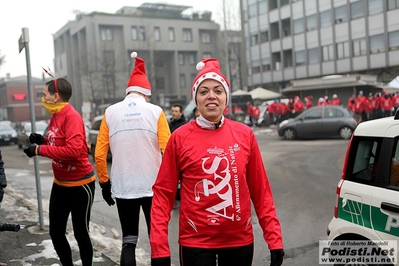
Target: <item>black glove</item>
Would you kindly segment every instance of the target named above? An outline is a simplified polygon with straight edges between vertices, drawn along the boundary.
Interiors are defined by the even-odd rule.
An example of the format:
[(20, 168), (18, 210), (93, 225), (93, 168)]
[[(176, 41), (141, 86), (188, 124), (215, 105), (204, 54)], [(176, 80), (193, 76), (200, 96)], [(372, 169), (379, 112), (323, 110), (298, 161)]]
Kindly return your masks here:
[(107, 203), (110, 206), (115, 204), (115, 202), (112, 198), (111, 188), (111, 184), (109, 180), (105, 183), (100, 184), (100, 185), (102, 189), (102, 194), (103, 198)]
[(37, 155), (36, 152), (36, 148), (37, 146), (35, 145), (33, 146), (31, 146), (23, 150), (26, 155), (31, 158), (32, 157)]
[(285, 254), (283, 249), (278, 249), (276, 250), (270, 250), (271, 256), (271, 261), (270, 266), (278, 266), (282, 265), (283, 261), (283, 258)]
[(171, 264), (171, 258), (169, 257), (166, 257), (162, 258), (152, 258), (151, 261), (151, 266), (170, 266)]
[(35, 144), (35, 143), (40, 145), (43, 144), (44, 140), (44, 137), (40, 134), (35, 133), (31, 133), (29, 137), (29, 142), (33, 144)]

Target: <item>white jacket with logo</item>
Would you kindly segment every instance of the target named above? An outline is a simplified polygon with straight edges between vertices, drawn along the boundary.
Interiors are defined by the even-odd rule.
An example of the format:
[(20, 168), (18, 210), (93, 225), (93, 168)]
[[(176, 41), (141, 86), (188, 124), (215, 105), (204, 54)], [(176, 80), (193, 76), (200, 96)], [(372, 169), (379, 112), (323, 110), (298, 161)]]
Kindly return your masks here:
[(164, 152), (170, 135), (170, 131), (166, 117), (162, 109), (158, 106), (147, 102), (142, 96), (135, 94), (128, 94), (124, 100), (108, 107), (102, 121), (97, 139), (95, 157), (97, 171), (100, 183), (104, 183), (108, 181), (107, 163), (106, 158), (109, 147), (112, 154), (112, 164), (110, 172), (110, 178), (112, 186), (111, 191), (116, 198), (129, 199), (153, 196), (152, 187), (154, 183), (161, 163), (162, 156), (161, 151)]

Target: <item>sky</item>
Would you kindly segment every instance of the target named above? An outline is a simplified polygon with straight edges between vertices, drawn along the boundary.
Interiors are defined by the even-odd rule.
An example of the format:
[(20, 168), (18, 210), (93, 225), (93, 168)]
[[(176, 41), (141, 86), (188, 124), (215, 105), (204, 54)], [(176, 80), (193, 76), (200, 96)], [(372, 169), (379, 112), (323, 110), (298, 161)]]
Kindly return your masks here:
[[(43, 71), (40, 67), (49, 67), (54, 70), (53, 64), (54, 54), (53, 41), (52, 34), (55, 33), (69, 21), (75, 20), (75, 10), (86, 13), (90, 13), (94, 11), (110, 13), (114, 13), (124, 6), (139, 6), (143, 3), (161, 3), (191, 6), (193, 11), (212, 11), (212, 20), (222, 25), (224, 20), (223, 17), (223, 0), (204, 0), (200, 1), (186, 0), (142, 0), (130, 1), (124, 0), (102, 1), (95, 2), (78, 0), (56, 1), (57, 2), (38, 0), (34, 1), (30, 0), (18, 0), (16, 1), (3, 1), (0, 5), (1, 9), (0, 24), (0, 56), (5, 56), (5, 62), (0, 67), (0, 79), (6, 77), (7, 73), (12, 77), (23, 76), (27, 76), (27, 62), (25, 49), (19, 53), (18, 41), (21, 35), (22, 28), (28, 28), (30, 40), (29, 45), (31, 76), (41, 78)], [(226, 14), (228, 14), (234, 10), (238, 12), (239, 0), (225, 0)]]

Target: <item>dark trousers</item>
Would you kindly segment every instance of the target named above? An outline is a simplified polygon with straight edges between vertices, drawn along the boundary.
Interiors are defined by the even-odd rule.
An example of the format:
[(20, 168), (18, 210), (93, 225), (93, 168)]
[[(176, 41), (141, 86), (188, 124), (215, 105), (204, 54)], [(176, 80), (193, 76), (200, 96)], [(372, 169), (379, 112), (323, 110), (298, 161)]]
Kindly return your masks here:
[(254, 245), (252, 244), (245, 246), (230, 248), (211, 249), (199, 248), (195, 248), (180, 246), (179, 251), (180, 261), (180, 265), (183, 266), (224, 266), (238, 265), (241, 266), (252, 266)]
[(72, 222), (74, 235), (79, 247), (80, 255), (83, 266), (92, 266), (93, 262), (93, 248), (89, 233), (89, 226), (92, 203), (93, 203), (95, 188), (95, 184), (94, 181), (83, 186), (73, 187), (63, 187), (54, 183), (52, 189), (50, 197), (49, 216), (49, 231), (53, 244), (55, 250), (63, 266), (73, 266), (71, 247), (66, 237), (66, 230), (69, 214), (71, 213)]
[(129, 199), (124, 199), (116, 198), (116, 201), (123, 237), (132, 236), (138, 236), (139, 230), (140, 207), (142, 208), (145, 216), (147, 226), (148, 236), (150, 233), (150, 213), (152, 202), (152, 197), (143, 197), (145, 198)]

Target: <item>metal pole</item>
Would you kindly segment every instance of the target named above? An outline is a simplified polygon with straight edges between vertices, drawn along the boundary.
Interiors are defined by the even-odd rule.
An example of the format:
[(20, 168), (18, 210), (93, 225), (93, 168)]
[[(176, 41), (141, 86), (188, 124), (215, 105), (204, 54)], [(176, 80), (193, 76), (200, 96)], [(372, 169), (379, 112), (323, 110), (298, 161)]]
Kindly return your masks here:
[[(32, 78), (31, 77), (30, 59), (29, 48), (29, 32), (28, 28), (22, 28), (22, 37), (24, 44), (25, 52), (26, 56), (27, 76), (27, 80), (29, 99), (29, 103), (31, 118), (31, 124), (32, 132), (36, 132), (34, 100), (35, 96), (33, 93), (33, 89), (31, 83)], [(44, 228), (43, 216), (42, 199), (41, 189), (40, 176), (38, 160), (38, 156), (33, 156), (34, 163), (36, 183), (37, 197), (38, 202), (39, 220), (40, 229), (43, 230)]]
[[(229, 82), (231, 85), (230, 74), (229, 55), (229, 48), (227, 32), (226, 12), (226, 7), (225, 0), (223, 0), (223, 7), (224, 27), (224, 37), (225, 45), (226, 53), (225, 51), (226, 69), (226, 77)], [(232, 92), (231, 90), (231, 86), (230, 84), (230, 88), (229, 98), (228, 100), (230, 108), (229, 109), (229, 116), (232, 120), (233, 116), (233, 113), (232, 108), (233, 110), (232, 95), (231, 97)]]

